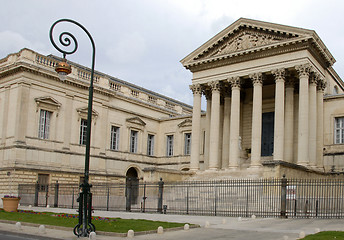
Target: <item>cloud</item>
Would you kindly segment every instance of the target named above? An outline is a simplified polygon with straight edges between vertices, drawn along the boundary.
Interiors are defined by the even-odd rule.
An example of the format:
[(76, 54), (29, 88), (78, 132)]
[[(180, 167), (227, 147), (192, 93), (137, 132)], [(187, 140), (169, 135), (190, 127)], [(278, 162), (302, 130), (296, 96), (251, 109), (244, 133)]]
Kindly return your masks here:
[(1, 55), (10, 53), (15, 52), (19, 51), (18, 50), (23, 48), (26, 47), (30, 48), (32, 45), (30, 41), (26, 40), (23, 36), (18, 33), (10, 31), (2, 31), (4, 32), (0, 32), (0, 42), (1, 48), (0, 52), (2, 53)]
[(110, 59), (115, 63), (119, 63), (123, 64), (128, 63), (134, 63), (139, 62), (139, 61), (145, 53), (146, 51), (146, 42), (144, 37), (142, 36), (137, 32), (128, 32), (130, 33), (123, 34), (119, 40), (120, 41), (113, 41), (113, 45), (109, 47), (108, 51), (107, 49), (107, 54)]
[(44, 45), (38, 42), (32, 42), (23, 37), (22, 35), (16, 32), (10, 31), (6, 30), (8, 31), (4, 31), (0, 32), (0, 47), (1, 45), (0, 52), (0, 56), (1, 58), (6, 56), (11, 53), (16, 52), (24, 48), (28, 48), (39, 52), (43, 54), (47, 52), (45, 48), (44, 49)]

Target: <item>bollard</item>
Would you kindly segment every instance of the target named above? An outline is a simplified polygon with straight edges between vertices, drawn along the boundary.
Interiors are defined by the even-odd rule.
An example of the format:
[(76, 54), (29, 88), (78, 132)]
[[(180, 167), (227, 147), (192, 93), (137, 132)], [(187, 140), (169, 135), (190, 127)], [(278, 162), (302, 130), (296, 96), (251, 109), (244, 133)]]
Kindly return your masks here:
[(133, 230), (129, 230), (127, 234), (128, 239), (129, 238), (133, 238), (134, 236), (134, 231)]
[(238, 217), (238, 221), (241, 222), (242, 220), (242, 218), (240, 217)]
[(39, 233), (45, 234), (46, 232), (45, 225), (40, 225), (39, 228)]
[(303, 231), (302, 230), (299, 234), (299, 238), (301, 238), (301, 239), (305, 237), (305, 232)]
[(185, 224), (184, 226), (184, 230), (189, 230), (190, 228), (189, 224)]
[(21, 230), (22, 227), (21, 222), (17, 222), (15, 225), (17, 230)]
[(210, 227), (210, 223), (211, 222), (207, 221), (205, 223), (205, 228), (209, 228)]
[(158, 235), (159, 234), (163, 234), (164, 231), (162, 226), (159, 226), (157, 230)]
[(95, 232), (91, 232), (89, 235), (89, 239), (92, 240), (96, 240), (96, 233)]
[(251, 218), (253, 219), (256, 219), (256, 216), (254, 215), (253, 214)]

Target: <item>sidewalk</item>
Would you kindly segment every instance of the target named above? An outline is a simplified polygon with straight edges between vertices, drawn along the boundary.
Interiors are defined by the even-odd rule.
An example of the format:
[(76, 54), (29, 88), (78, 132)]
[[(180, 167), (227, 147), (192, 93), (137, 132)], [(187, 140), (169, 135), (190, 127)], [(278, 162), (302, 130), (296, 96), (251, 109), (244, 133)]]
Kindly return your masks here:
[[(213, 239), (220, 240), (228, 239), (239, 240), (243, 239), (268, 240), (285, 240), (283, 239), (293, 240), (297, 239), (301, 231), (307, 234), (312, 234), (319, 230), (324, 231), (331, 230), (344, 231), (344, 219), (287, 219), (265, 218), (241, 218), (243, 219), (228, 217), (200, 216), (180, 215), (137, 213), (102, 211), (95, 210), (92, 216), (111, 217), (117, 217), (125, 219), (144, 219), (158, 221), (180, 222), (182, 223), (199, 224), (201, 228), (187, 230), (171, 231), (160, 234), (154, 234), (135, 236), (134, 239), (157, 240), (173, 240), (171, 239), (186, 240), (194, 239), (203, 240)], [(71, 232), (73, 231), (46, 228), (46, 233), (41, 233), (37, 227), (27, 226), (22, 226), (22, 232), (34, 235), (40, 235), (60, 239), (79, 239)], [(24, 210), (43, 211), (47, 211), (59, 213), (76, 213), (76, 209), (50, 208), (32, 207), (32, 208), (20, 206), (20, 209)], [(0, 230), (19, 232), (14, 224), (0, 223)], [(122, 237), (106, 236), (98, 234), (95, 239), (104, 240), (111, 239), (113, 240), (126, 239)]]

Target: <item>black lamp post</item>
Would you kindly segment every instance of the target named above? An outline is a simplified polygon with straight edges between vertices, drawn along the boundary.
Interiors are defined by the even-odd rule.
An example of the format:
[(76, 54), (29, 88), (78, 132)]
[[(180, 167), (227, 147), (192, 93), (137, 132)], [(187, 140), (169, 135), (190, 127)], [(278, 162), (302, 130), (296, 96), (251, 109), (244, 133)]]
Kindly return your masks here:
[(86, 33), (90, 40), (92, 45), (93, 51), (92, 58), (91, 79), (89, 89), (88, 109), (86, 139), (85, 166), (84, 178), (84, 182), (80, 186), (82, 190), (80, 193), (78, 200), (79, 200), (79, 223), (75, 226), (74, 230), (74, 234), (78, 236), (84, 237), (88, 236), (90, 232), (95, 231), (95, 226), (91, 222), (92, 200), (92, 195), (90, 191), (91, 186), (89, 183), (89, 168), (91, 129), (92, 114), (93, 92), (93, 79), (94, 75), (95, 55), (95, 45), (91, 35), (84, 26), (73, 20), (67, 19), (60, 19), (53, 24), (50, 29), (50, 40), (53, 45), (57, 50), (63, 54), (63, 61), (58, 63), (55, 68), (56, 72), (59, 74), (59, 78), (63, 81), (66, 79), (67, 75), (71, 73), (71, 69), (70, 65), (66, 61), (66, 55), (74, 54), (78, 48), (78, 44), (77, 40), (74, 35), (68, 32), (62, 32), (59, 36), (59, 41), (61, 45), (65, 47), (69, 47), (73, 41), (75, 47), (69, 51), (65, 51), (56, 45), (53, 39), (53, 30), (56, 25), (61, 22), (68, 22), (74, 24), (78, 26)]

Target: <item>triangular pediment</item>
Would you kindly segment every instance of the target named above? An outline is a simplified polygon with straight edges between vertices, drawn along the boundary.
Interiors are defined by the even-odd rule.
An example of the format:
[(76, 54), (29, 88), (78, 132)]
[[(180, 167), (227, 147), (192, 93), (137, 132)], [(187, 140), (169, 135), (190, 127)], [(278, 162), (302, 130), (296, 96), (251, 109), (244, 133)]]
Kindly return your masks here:
[(256, 54), (257, 52), (268, 51), (302, 42), (309, 42), (313, 44), (319, 52), (322, 58), (331, 65), (335, 60), (315, 32), (316, 31), (265, 22), (242, 18), (241, 18), (216, 35), (182, 60), (180, 61), (186, 68), (190, 69), (191, 66), (207, 63), (212, 63), (226, 59), (239, 57)]
[(284, 40), (290, 40), (284, 36), (276, 36), (262, 33), (257, 31), (247, 30), (242, 30), (233, 36), (224, 39), (213, 47), (205, 52), (197, 56), (194, 60), (210, 57), (226, 55), (231, 53), (235, 53), (235, 52), (247, 50), (258, 47), (265, 46), (273, 44), (280, 42)]
[[(77, 110), (78, 114), (84, 118), (85, 118), (86, 115), (87, 117), (88, 112), (88, 108), (86, 107), (82, 108), (78, 108)], [(98, 117), (99, 113), (98, 115), (98, 112), (93, 109), (92, 110), (92, 117), (95, 118), (93, 117)]]
[(192, 120), (191, 119), (187, 119), (178, 124), (178, 126), (179, 128), (184, 127), (191, 127), (192, 125)]
[(132, 117), (134, 118), (127, 118), (126, 120), (127, 122), (143, 126), (147, 125), (146, 124), (141, 118), (137, 117)]
[(57, 107), (58, 109), (61, 105), (61, 103), (60, 103), (55, 99), (49, 96), (47, 96), (43, 97), (35, 98), (36, 103), (39, 104), (45, 104)]

